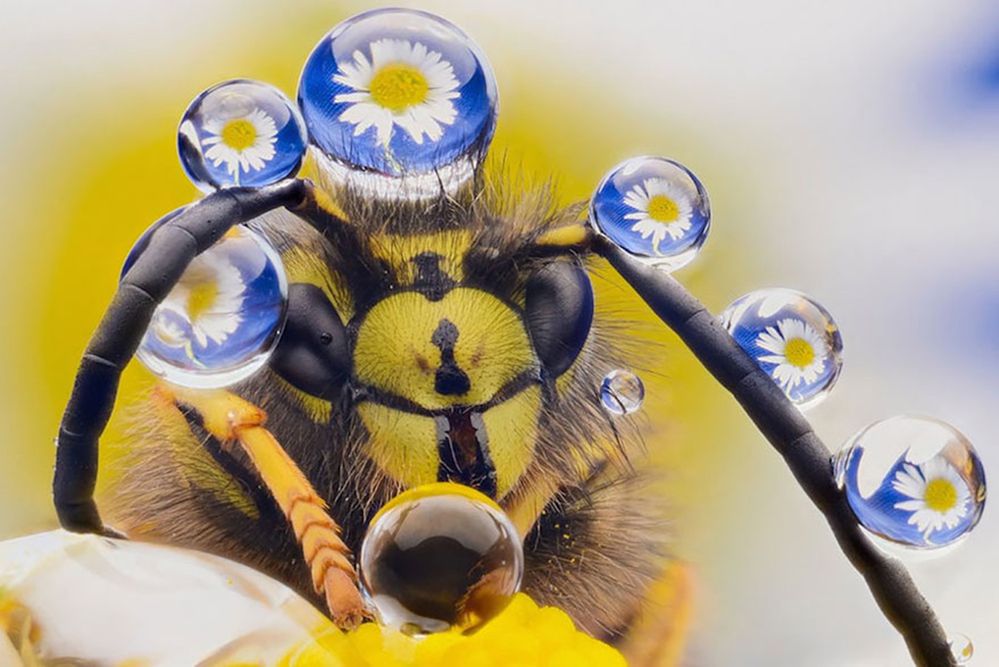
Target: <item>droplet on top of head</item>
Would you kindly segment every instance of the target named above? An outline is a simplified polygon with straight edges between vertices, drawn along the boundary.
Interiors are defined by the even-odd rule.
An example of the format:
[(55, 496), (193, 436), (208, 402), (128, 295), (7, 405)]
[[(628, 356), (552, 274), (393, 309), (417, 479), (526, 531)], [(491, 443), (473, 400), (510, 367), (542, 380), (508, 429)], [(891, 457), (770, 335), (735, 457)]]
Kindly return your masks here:
[(437, 483), (417, 487), (401, 494), (384, 506), (372, 520), (362, 545), (359, 564), (362, 589), (381, 624), (411, 634), (424, 634), (455, 629), (466, 630), (475, 628), (499, 613), (519, 589), (523, 572), (523, 548), (517, 531), (503, 511), (486, 496), (468, 487), (451, 483)]
[(710, 225), (710, 206), (706, 191), (695, 175), (677, 161), (658, 157), (637, 157), (619, 164), (604, 176), (591, 199), (590, 218), (594, 226), (618, 246), (652, 266), (670, 271), (678, 269), (692, 261), (706, 240)]
[(314, 145), (319, 167), (337, 183), (345, 183), (382, 198), (418, 198), (440, 196), (442, 187), (450, 194), (469, 181), (492, 137), (496, 119), (497, 91), (493, 70), (477, 45), (456, 26), (433, 14), (409, 9), (390, 8), (364, 12), (339, 24), (319, 42), (307, 61), (300, 80), (298, 99)]
[(926, 417), (898, 416), (872, 424), (848, 440), (834, 458), (836, 478), (860, 524), (870, 533), (891, 543), (919, 549), (937, 549), (955, 544), (977, 525), (984, 509), (986, 491), (984, 470), (978, 454), (964, 435), (944, 422)]
[(297, 108), (282, 92), (270, 85), (245, 79), (237, 79), (221, 83), (203, 92), (192, 101), (182, 118), (178, 138), (181, 163), (188, 177), (203, 191), (230, 186), (258, 187), (271, 184), (294, 175), (301, 166), (307, 144), (305, 124)]
[(826, 397), (838, 378), (842, 368), (843, 343), (838, 327), (828, 312), (819, 304), (805, 295), (793, 290), (780, 288), (754, 291), (734, 301), (721, 315), (721, 322), (737, 342), (780, 387), (791, 401), (801, 409), (813, 407)]

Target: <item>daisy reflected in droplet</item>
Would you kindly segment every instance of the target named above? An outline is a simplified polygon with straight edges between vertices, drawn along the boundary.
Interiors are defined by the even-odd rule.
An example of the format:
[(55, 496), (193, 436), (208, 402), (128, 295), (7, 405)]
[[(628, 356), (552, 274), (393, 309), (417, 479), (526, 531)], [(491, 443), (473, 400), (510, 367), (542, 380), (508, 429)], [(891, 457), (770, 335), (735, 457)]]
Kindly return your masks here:
[(901, 471), (896, 472), (892, 485), (895, 490), (910, 499), (894, 504), (895, 509), (913, 512), (907, 522), (916, 526), (928, 542), (932, 532), (957, 527), (966, 516), (971, 495), (967, 484), (954, 467), (938, 455), (919, 465), (905, 463)]
[(438, 142), (443, 135), (443, 125), (453, 125), (458, 114), (452, 101), (460, 97), (453, 66), (439, 52), (430, 50), (424, 43), (385, 38), (370, 43), (371, 61), (359, 50), (353, 52), (353, 62), (342, 63), (338, 74), (333, 77), (335, 82), (350, 87), (354, 92), (336, 94), (333, 103), (351, 103), (340, 115), (339, 120), (353, 124), (355, 137), (361, 135), (370, 127), (376, 127), (377, 143), (387, 148), (392, 138), (395, 124), (405, 130), (416, 144), (422, 144), (425, 136), (432, 142)]
[[(241, 312), (245, 289), (244, 281), (238, 269), (233, 265), (216, 257), (201, 255), (193, 260), (175, 287), (163, 302), (163, 308), (180, 316), (190, 324), (191, 334), (202, 349), (211, 343), (219, 345), (238, 329), (242, 321)], [(176, 328), (168, 325), (159, 338), (165, 343), (183, 340)]]
[(771, 354), (758, 357), (759, 361), (777, 365), (771, 372), (772, 376), (785, 391), (795, 387), (801, 383), (813, 384), (824, 371), (828, 350), (825, 340), (815, 329), (800, 319), (788, 318), (780, 320), (775, 326), (768, 327), (759, 336), (755, 344)]
[(655, 253), (660, 253), (660, 245), (667, 235), (674, 240), (680, 240), (691, 228), (691, 218), (692, 208), (687, 194), (675, 183), (660, 178), (650, 178), (632, 188), (624, 197), (624, 203), (637, 211), (624, 215), (625, 220), (637, 220), (630, 229), (640, 233), (643, 239), (652, 238), (652, 248)]
[(248, 173), (252, 170), (261, 171), (275, 155), (275, 145), (277, 130), (274, 120), (266, 113), (259, 109), (254, 109), (246, 115), (227, 119), (212, 117), (206, 121), (203, 130), (209, 134), (201, 142), (203, 146), (208, 146), (204, 156), (217, 167), (225, 163), (228, 172), (238, 184), (240, 171)]

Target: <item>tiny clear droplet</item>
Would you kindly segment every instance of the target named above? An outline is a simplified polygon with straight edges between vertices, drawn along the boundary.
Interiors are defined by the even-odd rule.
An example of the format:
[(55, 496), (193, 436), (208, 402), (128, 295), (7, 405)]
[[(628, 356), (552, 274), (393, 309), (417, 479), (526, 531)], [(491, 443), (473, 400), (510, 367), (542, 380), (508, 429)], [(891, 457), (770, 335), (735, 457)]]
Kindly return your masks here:
[(294, 175), (301, 166), (307, 145), (305, 124), (297, 108), (282, 92), (270, 85), (245, 79), (237, 79), (221, 83), (203, 92), (192, 101), (184, 114), (179, 128), (178, 141), (181, 162), (185, 172), (195, 185), (205, 191), (231, 186), (258, 187), (271, 184)]
[(307, 61), (299, 83), (298, 100), (315, 147), (318, 165), (334, 180), (383, 198), (439, 196), (442, 184), (450, 193), (469, 181), (493, 135), (496, 120), (497, 86), (491, 67), (479, 47), (455, 25), (433, 14), (410, 9), (390, 8), (365, 12), (341, 22), (317, 44)]
[(983, 512), (986, 498), (985, 474), (980, 458), (966, 437), (949, 424), (932, 418), (912, 416), (898, 416), (874, 423), (849, 439), (834, 458), (836, 478), (860, 524), (872, 534), (892, 543), (923, 550), (936, 549), (956, 544), (977, 525)]
[[(217, 244), (196, 257), (182, 275), (177, 284), (155, 311), (137, 353), (137, 358), (154, 373), (175, 384), (201, 388), (227, 386), (244, 379), (260, 368), (267, 360), (277, 342), (286, 312), (287, 287), (284, 269), (278, 254), (261, 236), (244, 226), (233, 227)], [(137, 242), (127, 258), (122, 272), (123, 277), (145, 250), (156, 230), (177, 214), (179, 209), (153, 225)]]
[(382, 625), (417, 635), (457, 629), (468, 630), (479, 626), (500, 612), (520, 588), (524, 565), (523, 550), (519, 535), (506, 514), (492, 501), (482, 494), (467, 487), (451, 483), (436, 483), (414, 488), (394, 498), (375, 516), (362, 543), (359, 562), (362, 591)]
[(964, 634), (956, 633), (950, 637), (950, 646), (953, 656), (959, 665), (969, 664), (974, 653), (974, 647), (970, 638)]
[(737, 299), (721, 314), (721, 322), (737, 342), (781, 388), (790, 400), (801, 409), (813, 407), (826, 397), (836, 382), (842, 369), (843, 342), (838, 327), (827, 310), (808, 296), (790, 289), (776, 288), (755, 291)]
[(639, 410), (643, 404), (645, 393), (644, 384), (638, 376), (626, 370), (617, 369), (606, 375), (600, 386), (600, 397), (601, 403), (605, 410), (616, 416), (631, 414)]
[(707, 238), (711, 217), (708, 196), (702, 184), (691, 171), (676, 161), (658, 157), (637, 157), (619, 164), (604, 176), (592, 197), (590, 211), (591, 221), (598, 230), (627, 252), (653, 266), (671, 271), (680, 268), (693, 260)]

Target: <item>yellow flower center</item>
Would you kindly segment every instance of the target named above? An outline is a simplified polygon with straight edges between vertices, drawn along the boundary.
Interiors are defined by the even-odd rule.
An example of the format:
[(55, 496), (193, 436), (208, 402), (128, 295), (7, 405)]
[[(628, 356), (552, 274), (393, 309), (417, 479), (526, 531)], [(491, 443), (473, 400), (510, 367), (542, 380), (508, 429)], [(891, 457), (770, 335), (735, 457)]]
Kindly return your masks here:
[(394, 63), (382, 67), (373, 77), (370, 84), (371, 97), (375, 103), (394, 112), (400, 112), (412, 106), (425, 102), (428, 96), (429, 84), (423, 73), (416, 67), (403, 63)]
[(223, 127), (221, 133), (222, 142), (227, 146), (236, 150), (241, 151), (251, 147), (255, 142), (258, 136), (256, 128), (250, 121), (244, 118), (228, 121)]
[(197, 321), (202, 315), (211, 310), (215, 303), (219, 294), (219, 289), (217, 284), (214, 280), (209, 280), (198, 284), (191, 289), (187, 302), (187, 308), (188, 316), (192, 322)]
[(655, 221), (663, 223), (668, 223), (676, 221), (679, 216), (679, 208), (676, 202), (671, 198), (661, 194), (658, 194), (651, 197), (648, 204), (648, 216)]
[(928, 482), (925, 490), (924, 501), (927, 507), (932, 510), (939, 513), (945, 513), (955, 508), (957, 504), (957, 490), (952, 482), (943, 478), (936, 478)]
[(788, 363), (800, 369), (804, 369), (814, 362), (816, 356), (814, 348), (809, 342), (802, 338), (791, 338), (785, 343), (784, 355)]

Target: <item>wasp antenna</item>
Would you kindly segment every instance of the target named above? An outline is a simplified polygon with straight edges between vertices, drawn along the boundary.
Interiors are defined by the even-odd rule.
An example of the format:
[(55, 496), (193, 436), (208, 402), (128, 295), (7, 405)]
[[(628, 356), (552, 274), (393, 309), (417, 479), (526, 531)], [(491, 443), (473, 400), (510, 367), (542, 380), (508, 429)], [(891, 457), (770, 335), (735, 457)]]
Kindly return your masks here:
[(302, 181), (288, 180), (258, 189), (230, 188), (213, 192), (164, 223), (153, 233), (147, 245), (121, 280), (116, 293), (91, 339), (81, 361), (58, 434), (53, 493), (58, 517), (63, 528), (77, 532), (112, 533), (102, 523), (93, 495), (97, 478), (99, 439), (110, 418), (122, 372), (138, 348), (156, 308), (174, 287), (192, 260), (219, 240), (234, 225), (246, 222), (274, 208), (299, 206), (307, 192)]
[(921, 666), (956, 665), (943, 627), (902, 563), (881, 553), (863, 533), (834, 478), (830, 452), (801, 413), (789, 400), (780, 388), (736, 342), (702, 303), (666, 272), (651, 267), (632, 257), (606, 237), (597, 236), (593, 244), (594, 251), (608, 260), (613, 267), (635, 290), (663, 322), (673, 330), (704, 366), (736, 399), (770, 443), (784, 459), (805, 492), (826, 518), (842, 551), (864, 578), (881, 610), (903, 637), (916, 664)]

